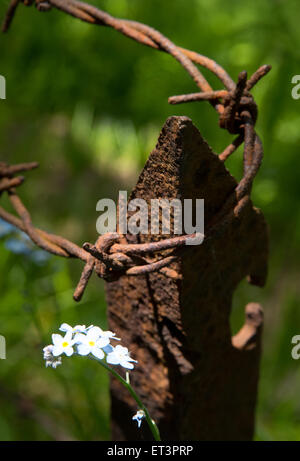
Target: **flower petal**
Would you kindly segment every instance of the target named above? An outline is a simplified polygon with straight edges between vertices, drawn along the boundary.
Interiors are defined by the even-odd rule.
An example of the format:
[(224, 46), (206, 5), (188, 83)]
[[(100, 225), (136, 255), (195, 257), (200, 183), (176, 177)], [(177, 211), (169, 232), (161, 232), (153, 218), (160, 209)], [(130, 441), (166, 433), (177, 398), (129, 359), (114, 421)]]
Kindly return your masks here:
[(63, 337), (59, 334), (52, 334), (52, 341), (55, 346), (57, 346), (61, 345), (62, 341), (63, 341)]
[(121, 360), (120, 363), (121, 366), (127, 369), (133, 369), (134, 367), (135, 366), (131, 363), (125, 360)]
[(57, 356), (61, 355), (63, 351), (63, 347), (60, 345), (56, 345), (53, 347), (52, 354), (53, 356)]
[(87, 336), (81, 333), (77, 333), (74, 337), (74, 344), (81, 344), (81, 343), (85, 344), (87, 341)]
[(107, 363), (115, 365), (118, 365), (120, 362), (119, 356), (113, 352), (111, 353), (109, 353), (106, 358)]
[(76, 325), (73, 329), (73, 331), (77, 333), (77, 332), (84, 333), (86, 332), (86, 328), (85, 325)]
[(88, 355), (91, 351), (90, 345), (89, 347), (87, 344), (85, 344), (82, 343), (77, 346), (77, 350), (78, 354), (84, 356)]
[(88, 338), (95, 341), (96, 340), (101, 336), (102, 332), (101, 328), (96, 326), (89, 329), (87, 334)]
[(65, 323), (64, 323), (60, 326), (59, 330), (65, 332), (74, 330), (73, 329), (69, 324)]
[(101, 351), (103, 350), (97, 347), (94, 347), (91, 351), (92, 354), (97, 358), (101, 360), (103, 359), (105, 355), (103, 351)]
[(137, 362), (139, 361), (135, 360), (129, 356), (128, 355), (124, 357), (125, 360), (129, 362), (130, 362), (139, 363)]
[(124, 347), (120, 345), (118, 345), (115, 347), (115, 351), (119, 354), (124, 355), (128, 355), (128, 352), (129, 354), (128, 348)]
[(67, 331), (63, 339), (65, 341), (69, 343), (73, 342), (72, 341), (72, 331)]
[(69, 346), (68, 346), (64, 348), (64, 352), (68, 357), (71, 356), (74, 352), (74, 351), (73, 347)]
[(115, 333), (114, 333), (110, 331), (103, 331), (101, 335), (103, 337), (109, 338), (117, 340), (120, 340), (120, 338), (115, 337)]
[(97, 340), (96, 345), (97, 343), (97, 347), (101, 348), (105, 347), (110, 343), (109, 338), (101, 337)]

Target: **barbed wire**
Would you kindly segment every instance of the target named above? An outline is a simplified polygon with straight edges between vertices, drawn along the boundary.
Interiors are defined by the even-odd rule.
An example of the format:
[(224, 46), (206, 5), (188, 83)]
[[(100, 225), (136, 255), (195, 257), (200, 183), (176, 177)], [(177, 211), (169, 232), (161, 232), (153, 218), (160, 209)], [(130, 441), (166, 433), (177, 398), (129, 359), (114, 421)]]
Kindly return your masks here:
[[(246, 71), (240, 72), (236, 84), (221, 66), (211, 59), (198, 53), (177, 46), (158, 31), (149, 26), (138, 22), (116, 18), (93, 6), (76, 0), (11, 0), (2, 27), (3, 32), (8, 31), (20, 2), (26, 6), (35, 5), (39, 11), (44, 12), (56, 8), (78, 19), (96, 25), (110, 27), (141, 44), (169, 54), (175, 58), (188, 73), (201, 91), (196, 93), (173, 96), (169, 98), (169, 104), (178, 104), (199, 101), (208, 101), (218, 113), (220, 127), (237, 136), (229, 146), (219, 155), (219, 159), (224, 162), (244, 143), (243, 162), (243, 176), (233, 192), (225, 202), (221, 209), (208, 224), (205, 236), (206, 240), (227, 226), (230, 221), (240, 215), (250, 199), (252, 184), (261, 164), (263, 155), (262, 143), (254, 128), (257, 118), (257, 106), (250, 91), (270, 70), (272, 66), (262, 65), (248, 80)], [(24, 181), (24, 177), (14, 175), (37, 168), (38, 163), (28, 163), (11, 166), (0, 161), (0, 195), (6, 191), (17, 216), (7, 212), (4, 208), (0, 207), (0, 217), (27, 234), (36, 245), (52, 254), (68, 258), (76, 258), (84, 261), (85, 265), (73, 297), (77, 302), (81, 299), (90, 278), (93, 272), (107, 281), (112, 281), (124, 274), (135, 276), (158, 271), (169, 277), (176, 279), (180, 278), (176, 271), (170, 267), (187, 248), (186, 243), (187, 239), (194, 238), (196, 234), (178, 236), (156, 242), (133, 244), (120, 243), (125, 236), (118, 233), (110, 233), (100, 236), (95, 244), (85, 243), (82, 248), (69, 240), (34, 227), (29, 213), (17, 193), (17, 189)], [(215, 92), (196, 65), (206, 68), (216, 75), (225, 88)], [(168, 252), (161, 259), (152, 261), (150, 256), (158, 252)]]

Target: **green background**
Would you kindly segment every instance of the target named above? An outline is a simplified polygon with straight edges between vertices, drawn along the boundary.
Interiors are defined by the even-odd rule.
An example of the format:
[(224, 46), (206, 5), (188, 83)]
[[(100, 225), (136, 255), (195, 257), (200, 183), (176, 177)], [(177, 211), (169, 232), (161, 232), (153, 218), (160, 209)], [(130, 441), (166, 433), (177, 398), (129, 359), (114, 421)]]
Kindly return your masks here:
[[(7, 100), (0, 100), (0, 159), (13, 163), (36, 160), (41, 164), (39, 170), (27, 173), (28, 183), (22, 187), (22, 196), (32, 213), (34, 224), (60, 234), (81, 245), (85, 241), (95, 241), (96, 203), (102, 197), (116, 198), (118, 190), (132, 188), (167, 116), (174, 115), (189, 115), (215, 152), (221, 152), (233, 137), (218, 128), (217, 113), (206, 103), (194, 103), (175, 107), (167, 105), (167, 98), (172, 95), (197, 91), (195, 85), (176, 61), (169, 56), (138, 44), (110, 29), (88, 25), (57, 11), (45, 13), (20, 5), (10, 32), (0, 36), (0, 73), (7, 79)], [(155, 27), (177, 44), (213, 58), (236, 80), (238, 73), (245, 68), (250, 74), (263, 64), (272, 64), (273, 70), (252, 90), (260, 109), (257, 129), (264, 143), (265, 158), (253, 189), (253, 202), (263, 210), (270, 227), (271, 248), (269, 278), (265, 289), (258, 289), (243, 282), (235, 293), (232, 320), (233, 333), (243, 324), (244, 306), (249, 301), (262, 302), (265, 312), (264, 348), (261, 369), (256, 434), (256, 440), (300, 440), (300, 363), (291, 358), (291, 337), (300, 333), (299, 284), (300, 266), (299, 262), (300, 242), (299, 180), (300, 100), (291, 99), (292, 76), (300, 73), (300, 53), (299, 2), (294, 0), (148, 0), (94, 0), (95, 5), (116, 16), (140, 21)], [(41, 350), (62, 322), (106, 325), (104, 283), (94, 276), (82, 301), (77, 305), (72, 299), (72, 293), (80, 275), (83, 263), (51, 257), (48, 263), (41, 267), (8, 251), (0, 240), (0, 333), (7, 339), (7, 360), (0, 361), (0, 440), (53, 440), (58, 439), (99, 440), (109, 439), (109, 411), (108, 378), (95, 363), (79, 358), (64, 360), (64, 365), (56, 370), (44, 368)], [(227, 164), (238, 179), (242, 172), (241, 150)], [(222, 88), (216, 78), (203, 71), (215, 89)], [(1, 1), (0, 14), (2, 18), (8, 3)], [(2, 205), (9, 205), (3, 196)]]

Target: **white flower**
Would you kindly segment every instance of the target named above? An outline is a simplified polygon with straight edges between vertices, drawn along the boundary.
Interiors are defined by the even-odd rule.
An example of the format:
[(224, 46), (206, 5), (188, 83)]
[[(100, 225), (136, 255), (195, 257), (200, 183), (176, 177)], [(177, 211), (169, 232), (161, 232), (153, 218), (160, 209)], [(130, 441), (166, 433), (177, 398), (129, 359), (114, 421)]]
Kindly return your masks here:
[(133, 369), (134, 367), (133, 362), (137, 363), (137, 361), (133, 359), (129, 356), (129, 353), (127, 348), (120, 345), (117, 345), (113, 350), (112, 352), (108, 353), (107, 357), (106, 359), (107, 363), (115, 365), (120, 365), (125, 368), (129, 369)]
[(52, 353), (54, 356), (58, 356), (64, 353), (68, 356), (71, 356), (74, 352), (73, 346), (75, 341), (72, 338), (72, 332), (68, 331), (64, 337), (58, 334), (52, 334), (52, 339), (54, 347), (53, 348)]
[(101, 336), (107, 338), (116, 340), (120, 340), (120, 338), (115, 337), (115, 333), (114, 333), (110, 331), (103, 331), (103, 329), (100, 335)]
[(115, 333), (114, 333), (110, 331), (103, 331), (100, 327), (91, 325), (93, 326), (88, 327), (87, 330), (93, 329), (93, 331), (97, 331), (100, 338), (101, 337), (110, 339), (111, 338), (116, 340), (120, 340), (120, 338), (115, 337)]
[(85, 356), (91, 353), (98, 359), (103, 359), (105, 355), (102, 348), (109, 346), (109, 338), (101, 337), (99, 330), (103, 331), (98, 327), (93, 327), (87, 331), (86, 335), (80, 333), (75, 336), (74, 340), (78, 346), (77, 347), (77, 351), (79, 355)]
[(59, 330), (63, 332), (80, 333), (84, 333), (88, 330), (87, 329), (85, 325), (76, 325), (74, 328), (69, 325), (70, 324), (64, 323), (60, 326)]
[(45, 359), (46, 363), (45, 362), (46, 367), (49, 367), (50, 366), (55, 369), (59, 364), (60, 366), (62, 362), (61, 357), (54, 357), (52, 353), (54, 345), (49, 345), (43, 348), (43, 358)]
[(145, 417), (145, 412), (142, 410), (138, 410), (136, 414), (132, 417), (132, 420), (136, 420), (138, 425), (138, 429), (139, 428), (141, 427), (142, 421)]

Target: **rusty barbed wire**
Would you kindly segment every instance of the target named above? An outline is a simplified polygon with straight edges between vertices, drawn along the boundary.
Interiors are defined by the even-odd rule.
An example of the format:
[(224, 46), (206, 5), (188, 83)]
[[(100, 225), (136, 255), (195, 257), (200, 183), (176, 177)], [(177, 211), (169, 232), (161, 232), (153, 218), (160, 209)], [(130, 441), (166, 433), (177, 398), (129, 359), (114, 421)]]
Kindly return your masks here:
[[(252, 184), (261, 164), (263, 155), (262, 143), (254, 128), (257, 118), (257, 106), (250, 91), (270, 70), (272, 66), (262, 65), (248, 80), (246, 71), (240, 72), (236, 84), (221, 66), (211, 59), (198, 53), (177, 46), (158, 31), (144, 24), (134, 21), (115, 18), (107, 13), (91, 5), (75, 0), (11, 0), (2, 28), (3, 33), (8, 31), (20, 2), (27, 6), (35, 5), (39, 11), (44, 12), (56, 8), (82, 21), (101, 26), (110, 27), (141, 44), (169, 54), (175, 58), (188, 73), (201, 91), (194, 93), (169, 97), (169, 104), (179, 104), (188, 102), (207, 101), (214, 107), (219, 116), (219, 126), (237, 136), (218, 157), (224, 162), (244, 142), (243, 165), (243, 176), (236, 188), (226, 201), (221, 209), (207, 225), (205, 240), (211, 238), (215, 232), (219, 232), (233, 219), (239, 216), (250, 199)], [(0, 161), (0, 194), (6, 192), (18, 217), (0, 207), (0, 217), (27, 234), (36, 245), (50, 253), (63, 257), (80, 259), (86, 263), (74, 293), (74, 300), (80, 301), (93, 272), (107, 281), (111, 281), (124, 274), (134, 276), (158, 271), (174, 279), (180, 278), (177, 272), (168, 266), (178, 260), (181, 253), (187, 249), (186, 240), (196, 236), (196, 234), (174, 237), (156, 242), (134, 244), (122, 243), (125, 236), (118, 233), (110, 233), (99, 237), (94, 245), (86, 242), (82, 248), (63, 237), (49, 233), (34, 227), (29, 213), (15, 190), (24, 182), (24, 176), (14, 176), (21, 172), (33, 170), (37, 167), (38, 163), (29, 163), (11, 166)], [(198, 65), (208, 69), (219, 78), (225, 89), (214, 91), (197, 66)], [(159, 252), (169, 252), (158, 260), (151, 260), (150, 255)]]

